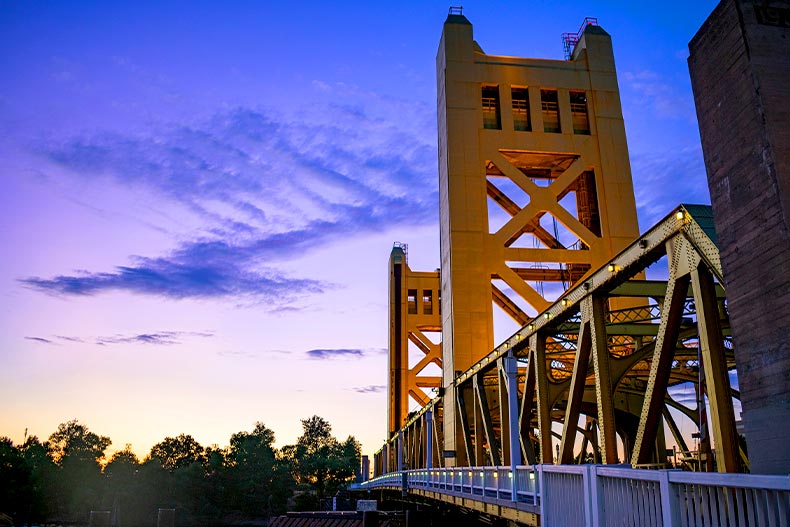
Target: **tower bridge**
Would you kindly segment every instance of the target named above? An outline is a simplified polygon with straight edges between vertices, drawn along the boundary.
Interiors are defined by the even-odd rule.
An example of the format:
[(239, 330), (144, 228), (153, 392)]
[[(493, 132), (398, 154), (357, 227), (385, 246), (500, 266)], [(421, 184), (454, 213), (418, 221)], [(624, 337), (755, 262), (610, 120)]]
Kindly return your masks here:
[[(743, 301), (728, 301), (729, 284), (743, 283), (743, 271), (724, 273), (719, 232), (733, 238), (710, 206), (682, 204), (640, 235), (610, 35), (591, 18), (569, 42), (567, 60), (530, 59), (487, 55), (473, 38), (471, 22), (453, 8), (445, 22), (437, 55), (441, 268), (433, 273), (410, 270), (405, 247), (396, 244), (390, 256), (390, 316), (388, 442), (374, 455), (374, 478), (362, 487), (399, 490), (414, 500), (427, 499), (530, 525), (746, 525), (786, 525), (790, 516), (790, 476), (766, 476), (764, 453), (747, 455), (749, 435), (740, 436), (734, 408), (741, 406), (741, 387), (730, 379), (748, 356), (749, 343), (732, 334), (731, 307)], [(790, 32), (778, 22), (767, 30), (756, 25), (773, 18), (747, 0), (724, 0), (694, 40), (709, 46), (703, 33), (715, 25), (740, 24), (746, 38), (759, 32), (761, 46)], [(780, 139), (767, 145), (775, 160), (773, 178), (784, 182), (774, 206), (785, 218), (773, 241), (788, 248), (788, 174), (777, 174), (790, 150)], [(506, 315), (520, 328), (500, 342), (495, 342), (495, 320)], [(776, 315), (784, 321), (790, 300), (790, 286), (773, 291), (783, 299)], [(779, 429), (788, 431), (786, 389), (776, 414)], [(779, 474), (790, 472), (790, 455), (779, 454)], [(772, 355), (787, 363), (787, 345), (781, 343)], [(679, 388), (693, 388), (692, 405)], [(751, 12), (737, 20), (732, 7)], [(775, 13), (790, 13), (786, 0)], [(782, 70), (790, 81), (790, 65)]]

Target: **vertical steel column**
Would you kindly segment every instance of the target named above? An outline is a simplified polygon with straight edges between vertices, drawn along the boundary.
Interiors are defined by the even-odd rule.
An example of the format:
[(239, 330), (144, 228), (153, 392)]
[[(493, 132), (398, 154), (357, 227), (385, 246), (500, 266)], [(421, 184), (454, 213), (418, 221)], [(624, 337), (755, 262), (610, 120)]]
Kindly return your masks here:
[(710, 406), (716, 452), (717, 467), (719, 472), (740, 472), (739, 446), (735, 424), (731, 393), (715, 288), (712, 275), (702, 263), (690, 274), (697, 314), (699, 341), (705, 374), (708, 399)]
[(535, 362), (535, 376), (538, 425), (539, 432), (540, 460), (541, 463), (553, 463), (551, 448), (552, 447), (551, 432), (551, 419), (549, 403), (548, 383), (545, 352), (546, 336), (539, 331), (530, 337), (530, 349), (532, 354), (532, 358)]
[(533, 406), (533, 402), (535, 395), (535, 371), (534, 356), (529, 354), (527, 369), (522, 396), (522, 403), (520, 413), (520, 426), (519, 433), (521, 440), (521, 447), (527, 464), (534, 465), (538, 463), (534, 450), (530, 435), (532, 431), (531, 421)]
[(507, 386), (508, 420), (509, 450), (510, 464), (512, 476), (512, 501), (518, 502), (518, 479), (516, 475), (516, 470), (521, 461), (520, 451), (518, 418), (519, 420), (517, 385), (517, 360), (511, 349), (503, 360), (504, 369), (507, 377)]
[(425, 468), (429, 469), (433, 468), (433, 413), (430, 407), (424, 414), (426, 429), (426, 461)]

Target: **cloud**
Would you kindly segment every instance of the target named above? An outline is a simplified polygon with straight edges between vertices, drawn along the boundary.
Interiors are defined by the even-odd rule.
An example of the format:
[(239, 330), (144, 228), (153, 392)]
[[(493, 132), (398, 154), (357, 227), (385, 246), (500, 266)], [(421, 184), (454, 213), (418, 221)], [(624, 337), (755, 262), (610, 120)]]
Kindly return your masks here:
[(185, 338), (192, 337), (210, 338), (214, 336), (213, 332), (175, 331), (162, 331), (158, 332), (146, 333), (131, 335), (118, 335), (103, 337), (96, 337), (95, 343), (102, 346), (116, 344), (130, 344), (169, 345), (182, 344)]
[(354, 357), (361, 357), (365, 354), (363, 350), (359, 349), (313, 349), (305, 352), (309, 358), (319, 360)]
[(85, 340), (79, 337), (57, 335), (52, 336), (57, 339), (69, 342), (85, 343)]
[[(58, 295), (91, 295), (110, 290), (161, 296), (175, 299), (250, 296), (269, 303), (272, 308), (287, 304), (306, 294), (322, 292), (332, 285), (309, 279), (290, 278), (275, 270), (269, 269), (257, 270), (245, 269), (241, 264), (246, 262), (213, 258), (207, 253), (205, 259), (201, 258), (199, 250), (193, 250), (191, 254), (177, 254), (164, 258), (136, 258), (136, 265), (118, 267), (112, 272), (93, 273), (84, 271), (71, 275), (61, 275), (50, 278), (30, 277), (19, 281), (30, 288)], [(213, 249), (210, 253), (232, 252)]]
[(648, 153), (632, 154), (631, 159), (635, 194), (641, 229), (644, 230), (652, 226), (669, 213), (671, 207), (681, 203), (690, 203), (709, 204), (710, 198), (701, 148), (698, 143), (667, 150), (658, 150)]
[(378, 393), (382, 392), (386, 390), (386, 385), (367, 385), (369, 386), (355, 387), (351, 389), (358, 393), (364, 394), (371, 393)]
[(133, 256), (109, 272), (75, 271), (50, 277), (25, 277), (21, 282), (32, 288), (58, 295), (90, 295), (119, 290), (178, 299), (249, 296), (272, 304), (273, 309), (288, 307), (304, 296), (323, 293), (330, 285), (315, 280), (286, 276), (277, 265), (352, 235), (377, 232), (393, 224), (424, 225), (438, 221), (438, 194), (435, 173), (435, 141), (429, 131), (419, 127), (433, 111), (360, 94), (361, 103), (324, 103), (286, 117), (270, 111), (242, 108), (221, 112), (201, 122), (168, 127), (161, 131), (135, 135), (105, 132), (37, 145), (37, 152), (66, 170), (74, 178), (129, 188), (143, 188), (193, 215), (197, 227), (190, 239), (182, 239), (167, 255)]
[(49, 339), (41, 337), (33, 336), (24, 336), (25, 339), (41, 343), (48, 344), (56, 344), (56, 343)]
[(118, 344), (174, 345), (183, 343), (185, 339), (194, 337), (203, 338), (209, 338), (214, 336), (214, 333), (209, 331), (157, 331), (159, 332), (143, 333), (128, 335), (118, 334), (110, 336), (101, 336), (89, 339), (71, 336), (53, 335), (52, 339), (34, 336), (25, 336), (24, 338), (30, 340), (46, 344), (59, 345), (54, 339), (68, 342), (83, 343), (92, 343), (99, 346), (104, 346)]
[(686, 93), (679, 93), (677, 89), (656, 72), (648, 69), (636, 72), (624, 72), (621, 77), (624, 82), (624, 88), (630, 90), (636, 98), (637, 106), (651, 109), (656, 117), (664, 119), (680, 119), (694, 124), (696, 114), (692, 96), (689, 89)]

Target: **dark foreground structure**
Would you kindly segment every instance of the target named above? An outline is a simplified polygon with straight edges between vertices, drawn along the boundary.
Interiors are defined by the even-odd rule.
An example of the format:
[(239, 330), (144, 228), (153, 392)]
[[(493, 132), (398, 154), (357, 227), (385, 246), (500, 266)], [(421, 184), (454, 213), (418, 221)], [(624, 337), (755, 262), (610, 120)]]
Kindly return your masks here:
[(752, 474), (790, 474), (790, 340), (787, 333), (790, 328), (790, 1), (723, 0), (717, 7), (690, 43), (689, 64), (726, 287), (743, 411), (743, 416)]

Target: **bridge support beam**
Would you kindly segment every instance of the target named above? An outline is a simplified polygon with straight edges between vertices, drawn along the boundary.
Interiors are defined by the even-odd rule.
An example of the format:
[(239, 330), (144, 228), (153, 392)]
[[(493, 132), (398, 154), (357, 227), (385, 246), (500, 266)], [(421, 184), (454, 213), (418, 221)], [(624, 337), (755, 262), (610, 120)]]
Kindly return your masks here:
[(506, 386), (507, 390), (507, 430), (509, 457), (510, 466), (513, 477), (512, 482), (512, 501), (518, 502), (518, 479), (516, 476), (516, 467), (521, 464), (521, 453), (519, 433), (519, 420), (517, 385), (518, 364), (515, 356), (511, 350), (502, 360), (507, 382)]
[(697, 319), (699, 331), (699, 342), (704, 370), (716, 451), (717, 468), (719, 472), (740, 472), (739, 445), (734, 423), (734, 412), (721, 329), (720, 318), (713, 277), (701, 262), (691, 274), (691, 279), (697, 313)]

